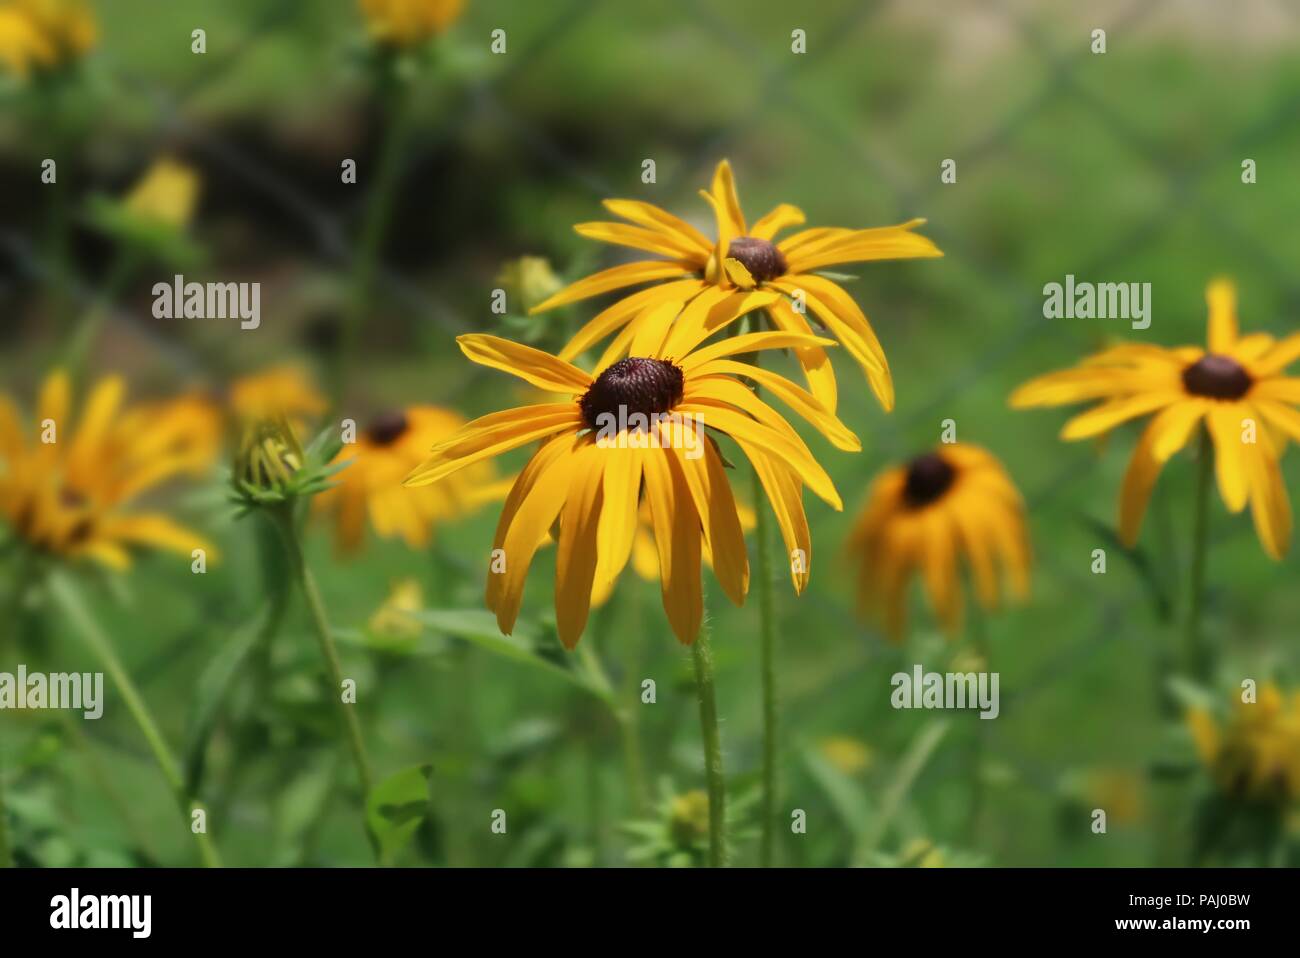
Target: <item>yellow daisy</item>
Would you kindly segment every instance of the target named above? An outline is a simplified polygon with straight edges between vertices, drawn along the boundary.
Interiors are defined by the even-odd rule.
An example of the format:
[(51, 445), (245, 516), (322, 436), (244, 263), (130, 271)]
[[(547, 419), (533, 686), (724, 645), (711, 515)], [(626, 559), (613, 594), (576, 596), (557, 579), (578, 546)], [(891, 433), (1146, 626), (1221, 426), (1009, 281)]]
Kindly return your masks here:
[(505, 493), (495, 481), (490, 463), (478, 463), (457, 476), (454, 481), (419, 489), (404, 488), (401, 481), (426, 458), (430, 448), (456, 434), (466, 421), (453, 411), (429, 406), (414, 406), (378, 415), (359, 432), (355, 443), (344, 444), (333, 463), (351, 462), (348, 467), (334, 476), (335, 485), (315, 497), (315, 510), (334, 516), (339, 551), (354, 552), (362, 545), (367, 516), (376, 534), (382, 538), (402, 538), (411, 549), (428, 546), (434, 524), (465, 514), (470, 509)]
[(1204, 709), (1192, 709), (1186, 718), (1198, 753), (1222, 790), (1231, 796), (1262, 801), (1300, 801), (1300, 690), (1293, 691), (1288, 701), (1276, 684), (1266, 683), (1259, 687), (1257, 701), (1253, 703), (1237, 702), (1231, 718), (1221, 725)]
[(962, 616), (961, 559), (968, 565), (979, 604), (989, 610), (997, 607), (1003, 578), (1017, 599), (1028, 594), (1031, 559), (1021, 496), (998, 460), (983, 448), (968, 444), (946, 444), (911, 461), (908, 465), (888, 470), (877, 479), (848, 539), (848, 549), (860, 559), (859, 598), (864, 612), (881, 618), (887, 634), (896, 641), (906, 632), (906, 591), (911, 575), (920, 571), (932, 606), (944, 627), (954, 635), (960, 628)]
[(487, 602), (504, 634), (513, 632), (529, 565), (554, 523), (559, 527), (555, 595), (558, 632), (566, 647), (575, 647), (585, 626), (593, 594), (602, 596), (627, 562), (634, 543), (641, 497), (650, 505), (665, 610), (674, 633), (683, 644), (695, 641), (702, 619), (701, 562), (706, 545), (712, 555), (716, 579), (733, 603), (742, 603), (748, 587), (749, 571), (743, 532), (721, 455), (705, 429), (730, 436), (755, 467), (787, 543), (796, 591), (806, 584), (812, 550), (802, 503), (803, 483), (838, 510), (842, 505), (830, 479), (788, 422), (735, 377), (749, 377), (786, 403), (842, 449), (860, 449), (859, 440), (809, 393), (774, 373), (746, 366), (729, 358), (759, 350), (834, 345), (804, 333), (770, 332), (741, 335), (698, 349), (710, 330), (679, 321), (667, 310), (641, 326), (629, 357), (597, 365), (594, 376), (548, 353), (489, 335), (464, 335), (457, 341), (470, 360), (510, 373), (543, 390), (575, 397), (569, 401), (540, 403), (483, 416), (434, 448), (432, 456), (406, 479), (409, 485), (431, 484), (468, 466), (533, 442), (543, 442), (510, 489), (496, 532), (487, 587)]
[[(616, 356), (625, 353), (642, 322), (666, 302), (707, 316), (734, 291), (769, 290), (777, 294), (764, 307), (774, 329), (811, 336), (807, 310), (863, 366), (872, 388), (885, 410), (893, 409), (894, 390), (886, 356), (866, 316), (841, 286), (814, 271), (843, 263), (942, 256), (932, 241), (912, 231), (925, 220), (872, 229), (816, 228), (801, 230), (776, 243), (776, 234), (806, 221), (801, 209), (782, 203), (749, 226), (740, 206), (730, 165), (725, 159), (716, 167), (711, 190), (700, 193), (714, 210), (718, 236), (712, 241), (690, 224), (649, 203), (631, 200), (607, 200), (604, 207), (629, 223), (595, 222), (577, 224), (574, 229), (582, 236), (667, 257), (611, 267), (568, 286), (530, 311), (536, 313), (614, 290), (647, 283), (659, 284), (623, 298), (587, 323), (558, 356), (570, 360), (611, 334), (619, 333), (614, 342)], [(837, 406), (837, 385), (826, 352), (819, 345), (795, 350), (813, 395), (832, 413)]]
[(1239, 336), (1235, 288), (1227, 280), (1217, 280), (1208, 286), (1208, 350), (1192, 346), (1169, 349), (1153, 345), (1124, 344), (1089, 357), (1076, 368), (1043, 375), (1023, 385), (1010, 396), (1013, 408), (1063, 405), (1098, 400), (1100, 404), (1066, 422), (1060, 438), (1076, 441), (1101, 435), (1130, 420), (1150, 416), (1122, 483), (1119, 524), (1122, 541), (1130, 547), (1136, 542), (1149, 497), (1163, 465), (1184, 446), (1202, 424), (1213, 444), (1218, 486), (1225, 505), (1238, 513), (1249, 503), (1260, 542), (1271, 558), (1280, 559), (1289, 548), (1293, 517), (1278, 463), (1287, 436), (1300, 442), (1300, 413), (1291, 406), (1300, 402), (1300, 379), (1283, 376), (1283, 369), (1300, 357), (1300, 332), (1277, 341), (1265, 332)]
[(381, 43), (404, 47), (416, 45), (444, 32), (461, 14), (465, 0), (358, 0), (372, 37)]
[(124, 382), (117, 376), (101, 379), (91, 391), (76, 428), (72, 430), (71, 389), (67, 373), (57, 370), (43, 383), (36, 411), (36, 439), (29, 444), (23, 423), (28, 422), (9, 398), (0, 396), (0, 512), (16, 536), (40, 553), (67, 558), (91, 558), (117, 570), (129, 567), (131, 546), (157, 547), (189, 555), (194, 548), (213, 549), (204, 539), (158, 512), (136, 513), (127, 508), (140, 494), (179, 474), (201, 475), (216, 459), (220, 438), (220, 420), (205, 402), (182, 400), (123, 408)]
[(92, 48), (98, 39), (98, 27), (91, 8), (79, 0), (7, 0), (0, 8), (0, 63), (16, 76), (25, 79), (37, 72), (51, 70), (80, 58)]

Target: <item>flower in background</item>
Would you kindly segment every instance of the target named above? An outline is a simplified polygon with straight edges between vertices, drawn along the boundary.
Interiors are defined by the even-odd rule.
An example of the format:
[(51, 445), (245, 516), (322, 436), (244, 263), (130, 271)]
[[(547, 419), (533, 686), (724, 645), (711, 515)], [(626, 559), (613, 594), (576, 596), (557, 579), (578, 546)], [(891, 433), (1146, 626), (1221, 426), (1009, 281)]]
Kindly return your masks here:
[(832, 736), (820, 740), (817, 744), (818, 751), (836, 770), (846, 775), (857, 775), (868, 769), (873, 763), (874, 753), (868, 745), (860, 740), (849, 736)]
[(1206, 709), (1194, 708), (1188, 712), (1187, 721), (1198, 753), (1220, 788), (1230, 797), (1272, 803), (1300, 800), (1300, 690), (1294, 690), (1288, 700), (1276, 684), (1266, 683), (1259, 686), (1257, 701), (1252, 704), (1238, 700), (1227, 722), (1218, 722)]
[(402, 538), (411, 549), (428, 546), (434, 525), (463, 515), (486, 502), (503, 497), (506, 490), (497, 483), (490, 463), (480, 461), (449, 482), (417, 489), (404, 486), (402, 480), (427, 458), (429, 450), (456, 434), (466, 421), (457, 413), (433, 406), (413, 406), (378, 415), (359, 432), (355, 443), (343, 445), (333, 463), (351, 462), (333, 487), (324, 491), (316, 500), (315, 510), (333, 516), (338, 550), (351, 553), (362, 546), (367, 518), (376, 534), (382, 538)]
[(78, 60), (93, 48), (98, 39), (98, 24), (90, 7), (80, 0), (6, 0), (0, 7), (0, 64), (17, 77), (25, 79), (36, 73), (54, 70)]
[(123, 200), (126, 210), (143, 221), (180, 229), (187, 227), (191, 221), (196, 207), (201, 183), (198, 171), (167, 156), (156, 161)]
[(1101, 435), (1132, 419), (1150, 417), (1129, 465), (1121, 488), (1119, 529), (1122, 541), (1131, 548), (1136, 542), (1151, 492), (1164, 464), (1186, 445), (1195, 430), (1203, 425), (1212, 441), (1218, 487), (1226, 507), (1238, 513), (1249, 503), (1259, 541), (1270, 558), (1280, 559), (1290, 547), (1292, 513), (1278, 463), (1287, 437), (1300, 442), (1300, 378), (1284, 376), (1283, 370), (1300, 357), (1300, 332), (1277, 341), (1265, 332), (1239, 336), (1235, 287), (1221, 279), (1208, 286), (1208, 350), (1193, 346), (1169, 349), (1153, 345), (1125, 344), (1092, 355), (1075, 368), (1043, 375), (1016, 389), (1009, 401), (1016, 408), (1064, 405), (1099, 400), (1100, 404), (1066, 422), (1061, 434), (1062, 439), (1077, 440)]
[(460, 15), (464, 6), (464, 0), (359, 0), (359, 6), (366, 19), (369, 32), (376, 41), (389, 45), (403, 47), (414, 46), (446, 31)]
[(406, 578), (393, 583), (389, 595), (371, 616), (368, 623), (370, 632), (376, 636), (392, 640), (409, 640), (418, 637), (423, 627), (421, 623), (413, 614), (423, 610), (423, 593), (416, 579)]
[(231, 386), (229, 392), (229, 407), (238, 421), (253, 421), (283, 417), (287, 418), (300, 438), (307, 428), (303, 417), (316, 417), (323, 413), (327, 406), (326, 400), (317, 390), (309, 375), (297, 366), (279, 365), (237, 379)]
[[(540, 312), (617, 289), (648, 283), (658, 284), (617, 301), (584, 326), (558, 356), (570, 360), (614, 332), (614, 359), (626, 352), (639, 326), (665, 302), (689, 307), (708, 319), (710, 331), (727, 321), (712, 312), (737, 292), (761, 289), (777, 294), (763, 305), (774, 327), (790, 333), (813, 334), (805, 316), (806, 306), (861, 366), (884, 409), (893, 409), (894, 391), (886, 356), (864, 313), (839, 284), (813, 271), (842, 263), (943, 256), (931, 240), (912, 231), (925, 220), (872, 229), (816, 228), (801, 230), (776, 243), (775, 235), (806, 220), (801, 209), (782, 203), (749, 226), (740, 206), (730, 165), (725, 159), (717, 165), (710, 191), (700, 191), (715, 213), (718, 234), (712, 241), (690, 224), (653, 205), (634, 200), (605, 200), (605, 208), (629, 223), (597, 222), (577, 224), (574, 230), (585, 237), (666, 257), (616, 266), (576, 282), (533, 309)], [(827, 354), (819, 345), (794, 350), (813, 393), (831, 413), (837, 406), (837, 385)]]
[(782, 377), (728, 359), (760, 350), (834, 343), (804, 334), (773, 332), (738, 335), (698, 350), (709, 329), (677, 317), (670, 306), (642, 326), (631, 356), (598, 368), (595, 376), (545, 352), (493, 336), (463, 334), (457, 342), (470, 360), (511, 374), (545, 391), (573, 396), (569, 401), (539, 403), (488, 415), (470, 423), (434, 448), (432, 456), (409, 475), (407, 485), (421, 486), (437, 482), (464, 468), (534, 442), (543, 442), (512, 486), (497, 527), (486, 600), (504, 634), (513, 632), (529, 565), (554, 524), (559, 526), (555, 601), (558, 633), (565, 646), (573, 649), (585, 628), (592, 596), (604, 594), (626, 564), (634, 543), (643, 488), (652, 516), (664, 606), (673, 631), (682, 643), (694, 642), (702, 621), (701, 561), (707, 544), (721, 588), (737, 606), (748, 590), (749, 570), (743, 531), (721, 455), (704, 427), (731, 437), (754, 465), (786, 540), (795, 588), (801, 591), (807, 579), (812, 546), (801, 498), (804, 483), (837, 510), (842, 506), (831, 480), (792, 427), (736, 377), (752, 377), (842, 448), (860, 449), (858, 439), (811, 395)]
[(562, 287), (562, 281), (555, 273), (548, 259), (538, 256), (522, 256), (504, 264), (498, 274), (497, 280), (521, 305), (524, 311), (529, 311), (557, 292)]
[(850, 535), (847, 548), (860, 559), (859, 595), (864, 612), (880, 618), (889, 636), (896, 641), (906, 632), (906, 590), (913, 573), (921, 573), (931, 605), (950, 635), (960, 630), (962, 615), (961, 559), (969, 566), (980, 606), (992, 611), (998, 604), (1004, 578), (1017, 598), (1025, 597), (1029, 589), (1030, 554), (1021, 496), (998, 460), (982, 448), (968, 444), (947, 444), (884, 473), (874, 482), (867, 502)]
[(220, 420), (206, 404), (183, 399), (124, 408), (125, 385), (120, 377), (105, 377), (95, 385), (73, 430), (70, 381), (65, 372), (56, 370), (42, 385), (36, 411), (37, 438), (29, 442), (15, 403), (0, 395), (0, 512), (16, 536), (38, 552), (62, 558), (90, 558), (117, 570), (129, 567), (132, 547), (155, 547), (189, 555), (194, 548), (213, 549), (205, 539), (159, 512), (135, 512), (128, 507), (139, 495), (178, 475), (198, 476), (209, 470), (216, 457), (220, 440)]

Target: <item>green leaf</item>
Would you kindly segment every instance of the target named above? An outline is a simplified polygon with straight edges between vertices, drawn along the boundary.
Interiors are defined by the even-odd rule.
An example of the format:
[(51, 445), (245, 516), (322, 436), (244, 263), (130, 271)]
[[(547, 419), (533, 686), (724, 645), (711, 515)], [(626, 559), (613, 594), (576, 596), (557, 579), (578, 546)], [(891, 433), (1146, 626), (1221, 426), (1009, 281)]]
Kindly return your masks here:
[(612, 706), (613, 700), (612, 693), (597, 682), (586, 672), (567, 667), (541, 656), (535, 637), (526, 627), (517, 626), (514, 635), (507, 636), (500, 633), (495, 617), (485, 610), (426, 610), (412, 613), (412, 617), (430, 628), (462, 638), (502, 658), (527, 665), (561, 678), (579, 687)]
[(371, 831), (379, 845), (382, 860), (387, 861), (410, 841), (430, 811), (430, 781), (433, 769), (431, 765), (426, 764), (405, 769), (382, 781), (371, 791), (367, 801), (367, 821)]
[(196, 794), (204, 772), (207, 746), (232, 682), (258, 641), (263, 636), (270, 614), (269, 607), (263, 606), (250, 620), (223, 644), (216, 655), (204, 669), (196, 683), (192, 709), (188, 723), (183, 755), (187, 793)]
[(872, 806), (863, 787), (836, 768), (812, 745), (804, 747), (802, 757), (814, 781), (822, 788), (835, 811), (857, 840), (861, 840), (872, 817)]
[(858, 864), (862, 864), (865, 857), (875, 852), (915, 781), (930, 759), (950, 727), (949, 720), (940, 720), (927, 724), (915, 738), (894, 771), (893, 778), (884, 790), (877, 816), (859, 844), (856, 854)]

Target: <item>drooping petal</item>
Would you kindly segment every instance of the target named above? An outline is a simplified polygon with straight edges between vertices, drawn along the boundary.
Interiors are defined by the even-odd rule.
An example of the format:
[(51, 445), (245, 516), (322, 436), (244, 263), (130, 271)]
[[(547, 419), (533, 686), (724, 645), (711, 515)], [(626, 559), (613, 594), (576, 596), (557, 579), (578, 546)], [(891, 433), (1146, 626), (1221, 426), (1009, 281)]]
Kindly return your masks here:
[[(835, 375), (827, 352), (820, 346), (795, 348), (794, 353), (805, 376), (811, 391), (829, 412), (834, 413), (837, 408), (837, 387)], [(767, 307), (768, 314), (776, 327), (783, 331), (811, 335), (815, 334), (803, 315), (794, 310), (787, 300), (781, 299)]]
[(763, 350), (813, 346), (836, 346), (836, 341), (821, 337), (778, 331), (745, 334), (725, 339), (685, 356), (680, 360), (679, 365), (688, 372), (716, 359)]
[(749, 378), (769, 391), (817, 429), (836, 447), (846, 451), (861, 451), (862, 445), (858, 437), (820, 403), (814, 396), (775, 372), (735, 361), (722, 359), (714, 361), (695, 370), (692, 382), (699, 383), (719, 374)]
[(603, 470), (605, 450), (592, 443), (581, 447), (574, 456), (574, 473), (560, 517), (559, 539), (556, 560), (555, 601), (557, 631), (562, 644), (570, 650), (575, 647), (587, 623), (598, 552), (598, 532), (603, 499)]
[(1246, 505), (1249, 493), (1247, 456), (1243, 449), (1242, 434), (1242, 419), (1251, 412), (1248, 408), (1238, 403), (1216, 403), (1210, 406), (1206, 418), (1206, 423), (1214, 443), (1215, 465), (1218, 485), (1225, 504), (1231, 512), (1240, 512)]
[(697, 450), (672, 447), (671, 452), (677, 456), (697, 513), (701, 517), (705, 546), (712, 557), (714, 573), (728, 598), (737, 606), (742, 605), (748, 588), (749, 572), (744, 534), (726, 471), (712, 442), (705, 437)]
[(689, 646), (696, 640), (703, 617), (701, 535), (700, 521), (679, 463), (669, 450), (649, 449), (643, 459), (646, 497), (649, 503), (657, 547), (663, 604), (672, 629), (680, 642)]

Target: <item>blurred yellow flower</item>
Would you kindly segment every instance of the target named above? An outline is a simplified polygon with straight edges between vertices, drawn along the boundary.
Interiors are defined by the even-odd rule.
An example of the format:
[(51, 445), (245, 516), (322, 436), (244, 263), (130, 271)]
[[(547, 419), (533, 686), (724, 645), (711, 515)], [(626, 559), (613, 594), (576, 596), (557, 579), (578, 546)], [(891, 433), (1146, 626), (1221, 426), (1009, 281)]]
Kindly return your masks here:
[(127, 195), (124, 202), (127, 210), (141, 219), (183, 229), (190, 223), (196, 206), (201, 181), (196, 170), (165, 156), (156, 161)]
[(24, 80), (36, 72), (54, 69), (80, 58), (94, 46), (98, 38), (98, 26), (91, 8), (80, 0), (6, 0), (0, 7), (0, 63), (10, 72)]
[[(866, 316), (843, 288), (817, 271), (836, 264), (943, 256), (931, 240), (912, 231), (926, 221), (921, 219), (874, 229), (815, 228), (798, 231), (778, 243), (776, 233), (805, 222), (804, 212), (789, 204), (780, 204), (754, 223), (746, 225), (729, 162), (723, 159), (716, 167), (710, 191), (699, 191), (714, 211), (718, 236), (712, 241), (693, 226), (653, 204), (632, 200), (605, 200), (605, 208), (628, 223), (594, 222), (576, 224), (575, 231), (586, 238), (640, 250), (667, 258), (644, 260), (612, 267), (571, 284), (532, 310), (536, 313), (619, 289), (651, 283), (656, 285), (618, 300), (583, 327), (558, 356), (570, 360), (611, 334), (617, 333), (610, 347), (614, 359), (626, 353), (638, 328), (666, 304), (675, 304), (685, 318), (696, 313), (712, 322), (723, 318), (710, 315), (718, 304), (744, 302), (748, 311), (763, 306), (775, 329), (811, 336), (813, 332), (804, 314), (810, 309), (831, 336), (858, 361), (884, 410), (893, 409), (894, 387), (885, 354)], [(794, 349), (811, 391), (831, 413), (837, 408), (837, 384), (826, 351), (817, 344)], [(739, 299), (737, 295), (757, 290), (774, 293), (767, 302)]]
[(926, 868), (939, 868), (946, 867), (946, 860), (941, 849), (935, 846), (930, 839), (919, 837), (908, 842), (899, 854), (902, 862), (911, 867)]
[(874, 758), (872, 750), (863, 741), (847, 736), (833, 736), (821, 740), (817, 746), (821, 754), (834, 768), (846, 775), (855, 775), (869, 768)]
[(1114, 824), (1132, 824), (1142, 819), (1145, 807), (1145, 786), (1143, 777), (1131, 769), (1117, 768), (1095, 768), (1087, 771), (1083, 783), (1084, 796), (1092, 807), (1101, 808), (1106, 812), (1108, 821)]
[(1187, 721), (1198, 753), (1221, 789), (1232, 797), (1279, 803), (1300, 800), (1300, 689), (1293, 690), (1288, 701), (1275, 683), (1265, 683), (1258, 688), (1257, 702), (1249, 703), (1237, 699), (1231, 716), (1221, 725), (1206, 709), (1194, 708), (1188, 712)]
[(880, 618), (890, 638), (900, 640), (906, 629), (906, 588), (913, 573), (921, 572), (931, 605), (950, 634), (960, 630), (962, 615), (962, 591), (959, 560), (964, 556), (971, 570), (978, 602), (988, 610), (998, 606), (1001, 578), (1006, 578), (1015, 597), (1024, 597), (1029, 589), (1030, 552), (1021, 497), (999, 461), (983, 448), (968, 444), (946, 444), (882, 475), (873, 484), (866, 507), (857, 519), (847, 545), (860, 561), (859, 596), (863, 611)]
[(238, 379), (230, 386), (229, 403), (235, 419), (245, 422), (285, 417), (301, 437), (306, 427), (302, 417), (306, 416), (315, 417), (324, 412), (327, 406), (326, 400), (317, 390), (310, 377), (300, 368), (290, 365), (279, 365)]
[(62, 558), (91, 558), (117, 570), (130, 566), (130, 546), (158, 547), (188, 555), (197, 547), (214, 554), (209, 542), (160, 513), (135, 513), (126, 508), (138, 495), (179, 474), (199, 475), (209, 469), (217, 456), (221, 430), (219, 418), (207, 403), (186, 399), (123, 408), (124, 381), (115, 375), (100, 380), (91, 391), (76, 427), (72, 429), (71, 388), (68, 375), (60, 370), (49, 375), (40, 392), (35, 417), (37, 438), (29, 444), (23, 424), (28, 421), (10, 398), (0, 395), (0, 513), (17, 536), (37, 551)]
[(1203, 427), (1212, 441), (1218, 486), (1227, 509), (1239, 513), (1249, 502), (1260, 543), (1271, 558), (1280, 559), (1289, 549), (1293, 517), (1278, 462), (1287, 437), (1300, 442), (1300, 388), (1300, 378), (1285, 377), (1283, 369), (1300, 358), (1300, 332), (1277, 341), (1265, 332), (1239, 336), (1235, 288), (1227, 280), (1216, 280), (1208, 286), (1208, 349), (1191, 346), (1170, 349), (1148, 344), (1123, 344), (1087, 358), (1076, 368), (1042, 375), (1018, 388), (1009, 399), (1016, 408), (1064, 405), (1099, 400), (1100, 404), (1066, 422), (1060, 438), (1074, 441), (1102, 435), (1133, 419), (1150, 416), (1130, 463), (1121, 488), (1119, 524), (1121, 539), (1130, 548), (1136, 541), (1149, 498), (1162, 467)]
[(390, 639), (412, 639), (419, 636), (423, 625), (411, 614), (423, 610), (423, 593), (416, 579), (406, 578), (393, 583), (389, 595), (369, 619), (369, 629), (373, 634)]
[(465, 0), (359, 0), (360, 9), (365, 17), (371, 36), (381, 43), (403, 47), (416, 45), (444, 32), (461, 14)]
[(351, 553), (362, 546), (367, 515), (376, 534), (382, 538), (401, 537), (412, 549), (428, 545), (434, 524), (464, 515), (477, 506), (504, 496), (506, 487), (496, 483), (491, 463), (478, 462), (447, 483), (415, 489), (403, 486), (403, 479), (426, 458), (433, 447), (453, 436), (466, 421), (453, 411), (431, 406), (413, 406), (378, 415), (358, 435), (355, 443), (345, 444), (333, 461), (337, 463), (351, 461), (351, 465), (333, 478), (337, 484), (321, 493), (315, 500), (316, 511), (334, 516), (338, 550)]

